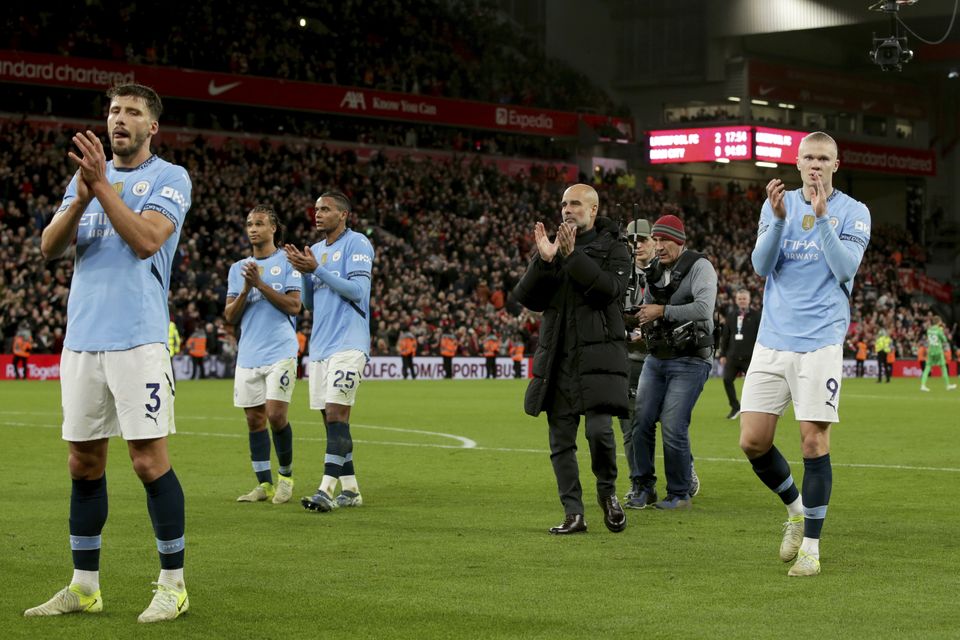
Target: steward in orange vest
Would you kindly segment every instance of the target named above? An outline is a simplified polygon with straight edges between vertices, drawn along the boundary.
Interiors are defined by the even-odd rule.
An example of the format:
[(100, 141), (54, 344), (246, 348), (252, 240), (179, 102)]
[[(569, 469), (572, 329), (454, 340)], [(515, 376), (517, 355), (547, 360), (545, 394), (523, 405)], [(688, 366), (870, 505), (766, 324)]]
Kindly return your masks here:
[(514, 378), (518, 379), (522, 377), (522, 363), (524, 354), (525, 346), (520, 335), (519, 335), (510, 343), (509, 350), (510, 356), (513, 362)]
[(451, 333), (445, 333), (441, 336), (440, 343), (440, 353), (443, 358), (444, 377), (451, 380), (453, 376), (452, 365), (452, 359), (456, 354), (459, 346), (456, 337)]
[(500, 347), (500, 340), (495, 334), (491, 333), (485, 339), (483, 344), (484, 354), (486, 361), (486, 378), (491, 379), (496, 379), (497, 375), (496, 368), (496, 356), (498, 355)]
[(407, 379), (408, 373), (412, 379), (416, 379), (416, 368), (415, 370), (413, 359), (417, 349), (417, 340), (410, 332), (405, 332), (400, 335), (398, 342), (398, 351), (402, 358), (402, 374), (404, 379)]
[(12, 343), (13, 359), (12, 360), (16, 378), (21, 379), (21, 366), (22, 368), (22, 379), (29, 379), (28, 361), (33, 347), (31, 336), (29, 330), (22, 330), (17, 333)]
[(207, 354), (207, 337), (205, 332), (201, 328), (197, 328), (187, 340), (186, 347), (192, 361), (193, 367), (191, 374), (190, 379), (205, 379), (204, 360)]

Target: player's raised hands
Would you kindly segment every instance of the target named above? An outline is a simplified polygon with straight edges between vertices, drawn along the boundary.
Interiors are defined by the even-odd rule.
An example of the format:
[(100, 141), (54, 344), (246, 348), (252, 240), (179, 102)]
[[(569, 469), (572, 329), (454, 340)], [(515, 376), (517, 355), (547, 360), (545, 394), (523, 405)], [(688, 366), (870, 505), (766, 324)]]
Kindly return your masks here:
[(248, 290), (251, 288), (258, 289), (262, 281), (261, 278), (259, 265), (255, 262), (251, 261), (244, 264), (241, 269), (241, 273), (244, 279), (244, 289)]
[(536, 244), (539, 252), (540, 258), (545, 262), (552, 262), (557, 253), (559, 236), (555, 241), (551, 242), (548, 237), (544, 225), (540, 222), (536, 222), (534, 232)]
[(314, 255), (306, 245), (301, 252), (295, 245), (289, 244), (285, 244), (284, 249), (287, 255), (289, 261), (296, 269), (302, 273), (312, 273), (319, 266)]
[(74, 135), (72, 140), (82, 155), (78, 155), (72, 151), (68, 152), (68, 157), (79, 167), (79, 177), (88, 187), (92, 187), (98, 182), (106, 179), (106, 158), (103, 146), (98, 137), (92, 131), (88, 130)]
[(817, 218), (820, 218), (827, 214), (827, 209), (825, 189), (821, 177), (819, 173), (814, 173), (813, 178), (813, 184), (809, 188), (809, 198), (812, 206)]
[(786, 208), (784, 203), (785, 191), (785, 186), (780, 179), (774, 178), (766, 185), (766, 192), (775, 216), (780, 219), (786, 219)]

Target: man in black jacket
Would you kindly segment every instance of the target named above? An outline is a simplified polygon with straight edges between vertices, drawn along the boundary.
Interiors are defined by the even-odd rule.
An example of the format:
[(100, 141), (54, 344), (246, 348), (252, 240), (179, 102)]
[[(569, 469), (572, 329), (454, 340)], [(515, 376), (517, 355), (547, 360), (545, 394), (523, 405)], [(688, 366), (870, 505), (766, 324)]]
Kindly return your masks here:
[(550, 529), (551, 534), (569, 534), (587, 531), (576, 454), (576, 438), (581, 414), (585, 416), (585, 428), (597, 485), (598, 501), (604, 513), (604, 524), (615, 533), (626, 527), (626, 518), (616, 496), (616, 447), (612, 427), (612, 415), (628, 416), (628, 372), (622, 307), (632, 262), (626, 245), (619, 240), (617, 225), (607, 218), (597, 217), (599, 203), (596, 191), (590, 185), (576, 184), (565, 190), (561, 204), (562, 221), (554, 240), (550, 240), (542, 223), (537, 223), (534, 230), (538, 252), (514, 291), (515, 299), (531, 310), (543, 312), (539, 343), (533, 359), (533, 378), (525, 395), (525, 411), (532, 416), (547, 411), (551, 457), (561, 502), (566, 515), (563, 523)]
[(737, 398), (734, 381), (739, 373), (747, 373), (757, 337), (761, 313), (750, 306), (751, 296), (747, 289), (739, 289), (735, 295), (736, 306), (726, 315), (719, 346), (719, 361), (723, 369), (723, 381), (731, 410), (726, 417), (732, 420), (740, 415), (740, 404)]

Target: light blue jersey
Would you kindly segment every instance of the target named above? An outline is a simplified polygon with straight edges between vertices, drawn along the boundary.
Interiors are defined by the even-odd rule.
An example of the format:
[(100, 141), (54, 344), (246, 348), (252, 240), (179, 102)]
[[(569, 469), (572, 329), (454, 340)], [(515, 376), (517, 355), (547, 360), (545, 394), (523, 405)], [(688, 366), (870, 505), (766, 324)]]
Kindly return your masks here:
[[(191, 205), (192, 184), (186, 170), (154, 155), (136, 168), (128, 169), (115, 168), (112, 160), (106, 164), (106, 175), (127, 206), (138, 216), (145, 210), (156, 210), (174, 223), (174, 231), (155, 254), (145, 259), (140, 259), (114, 229), (103, 207), (97, 199), (92, 200), (81, 217), (78, 228), (75, 267), (68, 300), (68, 317), (64, 347), (74, 351), (119, 351), (153, 343), (167, 344), (169, 319), (167, 300), (172, 262), (186, 215)], [(58, 213), (64, 211), (77, 196), (77, 179), (76, 174), (69, 185)]]
[[(260, 291), (251, 288), (247, 295), (246, 304), (240, 322), (240, 339), (238, 347), (238, 367), (253, 368), (271, 365), (282, 360), (296, 357), (298, 350), (295, 317), (286, 314), (266, 299)], [(227, 296), (235, 298), (241, 294), (244, 284), (241, 268), (246, 263), (252, 261), (258, 263), (261, 279), (276, 291), (283, 293), (301, 290), (301, 274), (288, 262), (285, 250), (279, 249), (268, 257), (259, 259), (251, 257), (235, 262), (229, 269)]]
[(870, 239), (871, 215), (864, 204), (835, 189), (827, 199), (827, 214), (818, 220), (810, 203), (804, 201), (801, 189), (785, 192), (786, 220), (775, 218), (769, 199), (762, 206), (756, 245), (752, 255), (753, 266), (759, 275), (766, 277), (762, 315), (757, 341), (770, 349), (803, 353), (843, 343), (850, 321), (849, 298), (852, 292), (854, 277)]
[(310, 341), (310, 360), (315, 361), (324, 360), (336, 353), (349, 350), (358, 350), (369, 355), (370, 342), (369, 325), (369, 306), (372, 266), (374, 259), (374, 250), (368, 238), (347, 228), (329, 247), (324, 240), (310, 247), (319, 265), (314, 274), (303, 274), (303, 293), (305, 306), (313, 311), (313, 326)]

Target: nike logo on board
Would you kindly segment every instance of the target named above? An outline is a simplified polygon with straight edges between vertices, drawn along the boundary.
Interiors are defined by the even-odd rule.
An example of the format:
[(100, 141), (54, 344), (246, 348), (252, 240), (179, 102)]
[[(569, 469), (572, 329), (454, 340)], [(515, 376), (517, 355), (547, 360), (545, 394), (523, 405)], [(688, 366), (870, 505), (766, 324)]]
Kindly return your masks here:
[(218, 86), (214, 80), (210, 80), (207, 88), (210, 96), (218, 96), (240, 85), (242, 82), (234, 82)]

